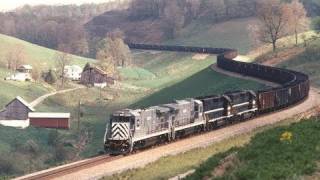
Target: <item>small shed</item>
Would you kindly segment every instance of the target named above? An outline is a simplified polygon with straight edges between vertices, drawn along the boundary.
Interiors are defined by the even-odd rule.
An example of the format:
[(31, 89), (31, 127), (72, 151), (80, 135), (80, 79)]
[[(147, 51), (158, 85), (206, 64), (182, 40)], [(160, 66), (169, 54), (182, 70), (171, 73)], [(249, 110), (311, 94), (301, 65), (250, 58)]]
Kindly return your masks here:
[(110, 76), (108, 76), (106, 72), (105, 72), (99, 68), (91, 65), (87, 65), (84, 69), (81, 75), (81, 81), (80, 79), (81, 84), (83, 84), (89, 86), (95, 86), (102, 87), (107, 85), (108, 84), (114, 84), (114, 79)]
[(27, 120), (28, 118), (28, 113), (33, 112), (36, 110), (27, 102), (22, 98), (19, 96), (17, 96), (17, 97), (7, 104), (3, 110), (1, 111), (0, 112), (0, 120)]
[(29, 113), (29, 117), (30, 125), (36, 127), (44, 128), (63, 129), (70, 129), (70, 113)]

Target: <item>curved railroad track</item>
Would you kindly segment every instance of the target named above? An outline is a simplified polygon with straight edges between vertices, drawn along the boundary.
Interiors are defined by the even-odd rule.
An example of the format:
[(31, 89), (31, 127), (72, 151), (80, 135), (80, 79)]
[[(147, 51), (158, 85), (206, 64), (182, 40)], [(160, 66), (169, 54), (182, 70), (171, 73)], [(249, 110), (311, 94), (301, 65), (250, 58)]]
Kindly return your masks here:
[[(239, 74), (247, 76), (252, 76), (265, 81), (271, 81), (273, 85), (278, 85), (271, 88), (259, 91), (263, 99), (268, 99), (267, 95), (271, 92), (277, 93), (285, 90), (290, 92), (290, 94), (295, 94), (287, 97), (288, 100), (276, 107), (272, 107), (267, 103), (260, 108), (264, 108), (262, 112), (273, 112), (277, 118), (270, 118), (270, 113), (259, 117), (254, 120), (238, 124), (214, 131), (209, 132), (161, 146), (159, 148), (146, 150), (139, 153), (123, 157), (119, 156), (112, 156), (104, 155), (89, 159), (72, 163), (21, 177), (16, 179), (88, 179), (93, 179), (125, 170), (131, 168), (141, 167), (164, 156), (177, 154), (194, 148), (206, 146), (212, 143), (244, 133), (249, 132), (258, 127), (274, 123), (297, 113), (301, 113), (320, 103), (316, 98), (318, 94), (313, 89), (308, 102), (309, 106), (301, 107), (301, 103), (309, 96), (310, 85), (308, 76), (302, 73), (278, 68), (249, 63), (239, 62), (233, 60), (237, 55), (237, 51), (232, 49), (191, 47), (181, 46), (166, 46), (156, 45), (136, 44), (128, 43), (129, 47), (133, 49), (169, 51), (200, 53), (213, 54), (218, 54), (218, 59), (217, 64), (219, 68)], [(251, 70), (257, 68), (266, 73), (261, 74), (257, 74)], [(291, 105), (297, 105), (293, 111), (285, 108), (293, 106)], [(283, 113), (277, 111), (285, 109)], [(295, 92), (299, 89), (299, 93)]]

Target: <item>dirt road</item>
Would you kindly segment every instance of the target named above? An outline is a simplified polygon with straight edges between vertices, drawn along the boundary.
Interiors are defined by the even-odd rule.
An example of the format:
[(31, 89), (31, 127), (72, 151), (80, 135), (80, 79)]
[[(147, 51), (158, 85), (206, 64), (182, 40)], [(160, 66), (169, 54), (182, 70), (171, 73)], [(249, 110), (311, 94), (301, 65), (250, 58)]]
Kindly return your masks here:
[(80, 87), (80, 86), (75, 88), (63, 90), (57, 91), (50, 93), (44, 95), (39, 97), (30, 103), (31, 106), (34, 107), (38, 105), (42, 102), (49, 97), (57, 94), (61, 94), (77, 90), (78, 89), (84, 88), (85, 87)]

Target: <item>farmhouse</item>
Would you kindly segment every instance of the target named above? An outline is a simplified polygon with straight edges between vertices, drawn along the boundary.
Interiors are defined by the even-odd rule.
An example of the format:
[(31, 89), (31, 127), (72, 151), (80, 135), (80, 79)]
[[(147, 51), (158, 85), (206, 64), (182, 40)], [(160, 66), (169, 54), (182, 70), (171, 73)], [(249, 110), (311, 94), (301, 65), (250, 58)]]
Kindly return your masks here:
[(36, 127), (45, 128), (64, 129), (70, 129), (70, 113), (41, 113), (31, 112), (30, 114), (29, 112), (29, 117), (30, 125)]
[(5, 80), (24, 81), (31, 81), (32, 79), (31, 75), (32, 69), (33, 69), (31, 65), (21, 65), (21, 66), (17, 68), (15, 73), (10, 76), (5, 78)]
[(0, 120), (27, 120), (28, 118), (28, 113), (31, 112), (35, 111), (35, 109), (27, 102), (22, 98), (18, 96), (6, 105), (4, 109), (1, 111), (0, 112)]
[(108, 84), (114, 84), (114, 80), (112, 77), (108, 76), (106, 72), (105, 72), (99, 68), (91, 65), (87, 65), (84, 69), (81, 75), (81, 81), (80, 79), (81, 84), (88, 85), (86, 86), (104, 87)]
[(73, 65), (69, 66), (65, 66), (64, 70), (65, 76), (65, 77), (74, 81), (76, 81), (80, 80), (82, 71), (82, 68), (80, 66), (76, 65)]

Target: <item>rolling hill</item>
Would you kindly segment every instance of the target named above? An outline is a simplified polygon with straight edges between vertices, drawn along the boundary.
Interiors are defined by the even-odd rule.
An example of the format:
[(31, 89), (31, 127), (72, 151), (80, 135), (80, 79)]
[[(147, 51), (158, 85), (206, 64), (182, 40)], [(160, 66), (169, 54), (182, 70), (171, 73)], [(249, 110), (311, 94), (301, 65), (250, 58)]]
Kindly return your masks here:
[[(15, 97), (20, 96), (24, 98), (28, 101), (31, 101), (40, 96), (48, 92), (53, 90), (53, 87), (48, 86), (38, 82), (23, 82), (5, 81), (4, 78), (10, 75), (11, 72), (6, 68), (7, 61), (6, 57), (9, 52), (16, 47), (21, 48), (25, 55), (25, 60), (24, 58), (23, 63), (27, 64), (31, 64), (34, 68), (38, 68), (40, 71), (55, 67), (55, 58), (57, 51), (33, 44), (16, 38), (0, 34), (0, 81), (1, 85), (0, 92), (0, 106), (1, 108), (7, 103)], [(95, 60), (72, 55), (70, 55), (71, 63), (83, 66), (88, 62), (92, 62)]]

